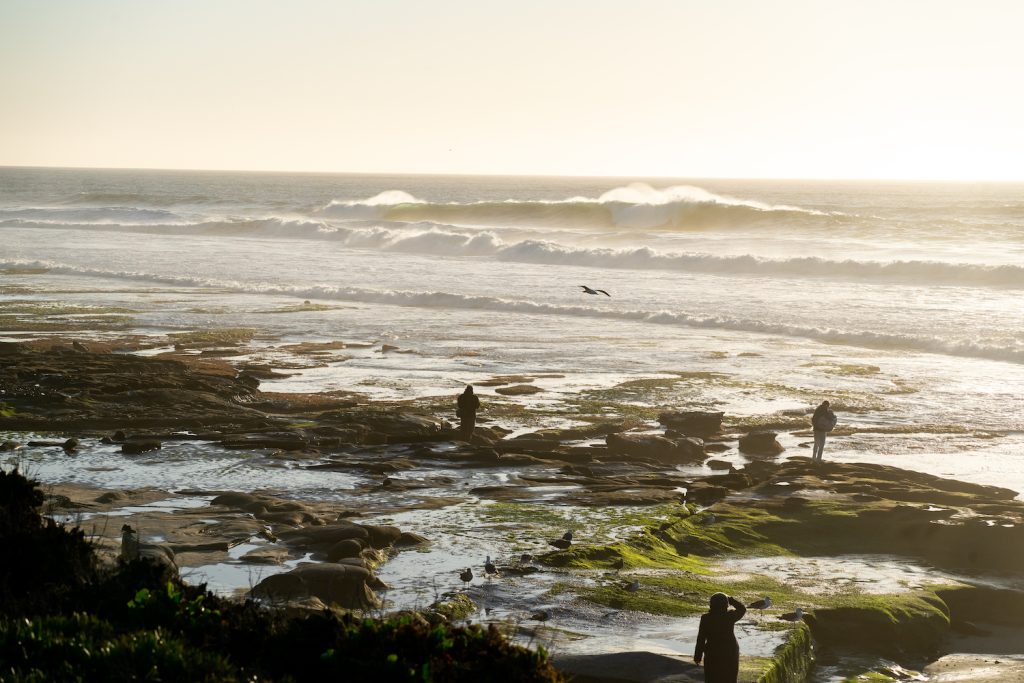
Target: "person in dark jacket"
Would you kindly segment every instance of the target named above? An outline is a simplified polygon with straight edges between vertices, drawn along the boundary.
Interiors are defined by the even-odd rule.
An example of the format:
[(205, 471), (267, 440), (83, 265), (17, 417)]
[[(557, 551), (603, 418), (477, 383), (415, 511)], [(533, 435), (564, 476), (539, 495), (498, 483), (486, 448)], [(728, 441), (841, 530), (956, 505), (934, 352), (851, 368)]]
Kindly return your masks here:
[(815, 410), (811, 420), (814, 433), (814, 446), (812, 452), (812, 462), (821, 461), (827, 433), (833, 430), (837, 422), (836, 414), (831, 410), (829, 401), (825, 400)]
[(475, 427), (476, 413), (480, 406), (479, 398), (474, 394), (472, 385), (467, 385), (463, 393), (458, 397), (457, 404), (457, 415), (460, 419), (460, 429), (462, 436), (465, 441), (470, 441)]
[[(746, 607), (736, 599), (723, 593), (716, 593), (709, 599), (710, 611), (701, 616), (694, 656), (694, 662), (699, 665), (703, 658), (706, 683), (737, 683), (739, 668), (739, 647), (733, 631), (734, 625), (746, 614)], [(729, 604), (734, 608), (730, 611)]]

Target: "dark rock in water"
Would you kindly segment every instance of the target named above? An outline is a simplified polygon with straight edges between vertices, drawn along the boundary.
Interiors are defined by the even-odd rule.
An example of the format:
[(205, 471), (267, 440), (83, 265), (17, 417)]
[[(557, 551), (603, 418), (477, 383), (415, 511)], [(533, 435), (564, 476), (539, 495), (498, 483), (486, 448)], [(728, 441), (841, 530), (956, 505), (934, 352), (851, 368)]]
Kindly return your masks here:
[(701, 481), (697, 481), (688, 486), (686, 496), (687, 501), (697, 503), (703, 505), (708, 505), (723, 499), (728, 495), (729, 489), (723, 486), (716, 485)]
[(367, 532), (370, 545), (376, 549), (383, 549), (392, 546), (401, 536), (401, 531), (398, 527), (386, 525), (360, 525)]
[(740, 491), (751, 487), (753, 483), (752, 479), (744, 473), (739, 471), (734, 471), (727, 474), (722, 474), (705, 477), (702, 481), (711, 485), (723, 487), (732, 491)]
[(728, 445), (721, 443), (705, 443), (705, 451), (711, 453), (719, 453), (724, 452), (730, 450), (730, 447)]
[(532, 385), (524, 384), (502, 387), (495, 388), (495, 392), (502, 395), (508, 395), (512, 396), (521, 395), (528, 395), (543, 392), (542, 388)]
[(221, 442), (221, 446), (231, 449), (265, 449), (290, 451), (303, 450), (309, 447), (309, 441), (298, 434), (287, 432), (276, 432), (274, 433), (263, 433), (226, 439)]
[(0, 444), (0, 452), (7, 452), (16, 450), (22, 447), (21, 443), (14, 441), (8, 440)]
[(355, 557), (359, 556), (363, 549), (363, 544), (355, 539), (343, 539), (334, 544), (327, 552), (327, 560), (331, 562), (335, 562), (341, 559)]
[(660, 414), (658, 419), (660, 423), (671, 429), (689, 436), (706, 437), (720, 434), (724, 413), (712, 411), (667, 411)]
[(776, 439), (777, 433), (772, 431), (756, 431), (740, 437), (739, 442), (739, 450), (746, 454), (757, 455), (774, 456), (782, 453), (785, 449)]
[(418, 534), (410, 532), (403, 532), (393, 545), (397, 548), (412, 547), (426, 544), (430, 542), (428, 539)]
[(79, 445), (79, 440), (76, 438), (69, 438), (62, 444), (62, 448), (67, 452), (73, 452), (77, 450)]
[(122, 445), (122, 453), (130, 455), (140, 454), (156, 450), (162, 449), (162, 444), (158, 441), (144, 440), (146, 441), (135, 441), (127, 442)]
[(710, 459), (704, 464), (708, 467), (713, 470), (728, 470), (732, 467), (732, 463), (722, 460), (714, 459)]
[(251, 591), (252, 597), (274, 601), (291, 601), (314, 597), (328, 605), (335, 604), (344, 609), (361, 609), (380, 608), (382, 603), (368, 583), (374, 575), (365, 568), (348, 564), (304, 564), (288, 572), (270, 576), (258, 583)]
[(673, 464), (689, 464), (703, 461), (704, 456), (702, 443), (698, 440), (687, 439), (676, 442), (660, 436), (653, 435), (626, 433), (617, 433), (607, 435), (606, 441), (610, 455), (623, 455), (642, 458), (650, 458), (662, 463)]
[(809, 499), (795, 496), (792, 496), (785, 499), (783, 503), (783, 508), (787, 510), (793, 510), (803, 508), (809, 503)]

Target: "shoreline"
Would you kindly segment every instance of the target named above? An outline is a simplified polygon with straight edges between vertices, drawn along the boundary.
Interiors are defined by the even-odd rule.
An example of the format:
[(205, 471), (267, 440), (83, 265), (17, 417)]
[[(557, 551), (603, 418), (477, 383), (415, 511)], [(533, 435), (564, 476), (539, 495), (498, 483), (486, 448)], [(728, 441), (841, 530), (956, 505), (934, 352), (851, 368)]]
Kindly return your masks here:
[[(1014, 529), (1024, 528), (1024, 514), (1015, 492), (945, 480), (891, 467), (824, 464), (831, 478), (819, 479), (799, 457), (776, 465), (775, 436), (759, 436), (764, 453), (739, 470), (724, 462), (728, 474), (682, 474), (694, 463), (713, 460), (712, 447), (733, 437), (714, 427), (665, 419), (670, 438), (629, 431), (642, 423), (598, 422), (585, 429), (539, 430), (510, 438), (495, 427), (481, 426), (472, 446), (457, 443), (450, 423), (429, 414), (405, 414), (391, 406), (367, 405), (349, 396), (262, 395), (255, 377), (238, 372), (214, 354), (178, 354), (172, 359), (138, 358), (92, 342), (77, 345), (50, 341), (23, 345), (0, 344), (0, 361), (8, 370), (17, 363), (23, 374), (30, 357), (48, 375), (60, 375), (59, 390), (47, 398), (44, 381), (30, 399), (36, 402), (30, 410), (0, 417), (0, 431), (37, 431), (43, 424), (80, 443), (64, 458), (86, 457), (89, 449), (161, 445), (124, 459), (170, 453), (177, 444), (204, 445), (225, 452), (253, 453), (307, 472), (343, 472), (353, 475), (353, 498), (317, 503), (292, 498), (271, 503), (293, 507), (273, 521), (242, 523), (237, 513), (200, 506), (172, 512), (138, 510), (128, 519), (145, 522), (158, 542), (177, 546), (182, 567), (257, 565), (282, 570), (305, 558), (300, 547), (274, 548), (275, 543), (253, 544), (265, 522), (275, 536), (283, 529), (335, 524), (334, 520), (424, 515), (430, 510), (458, 510), (475, 500), (512, 509), (636, 509), (637, 521), (603, 540), (595, 526), (587, 545), (545, 553), (545, 539), (531, 539), (527, 545), (538, 554), (531, 566), (561, 582), (574, 572), (592, 572), (598, 557), (619, 555), (635, 562), (634, 573), (660, 597), (635, 604), (616, 590), (618, 576), (565, 584), (584, 600), (632, 613), (696, 613), (699, 599), (669, 600), (671, 571), (718, 572), (715, 557), (777, 552), (761, 541), (751, 547), (715, 540), (717, 527), (736, 505), (778, 507), (801, 518), (810, 508), (830, 509), (856, 504), (868, 509), (887, 500), (904, 500), (885, 513), (904, 523), (908, 505), (972, 510), (990, 519), (1013, 519)], [(645, 524), (643, 509), (665, 515), (666, 504), (695, 514), (715, 510), (720, 521), (699, 531), (709, 538), (672, 560), (651, 549), (626, 550), (648, 523), (653, 530), (667, 523), (651, 517)], [(64, 511), (110, 512), (125, 507), (144, 507), (165, 493), (145, 490), (128, 494), (119, 506), (90, 507), (91, 488), (56, 486), (52, 492), (73, 504)], [(103, 377), (105, 384), (143, 375), (153, 369), (148, 387), (100, 394), (92, 378)], [(460, 477), (483, 472), (514, 472), (515, 479), (460, 490)], [(181, 530), (201, 520), (227, 526), (191, 545)], [(514, 608), (499, 601), (487, 609), (505, 618), (526, 620), (530, 609)], [(386, 551), (366, 565), (384, 572), (407, 552)], [(910, 528), (930, 529), (943, 515), (915, 513)], [(835, 475), (853, 477), (843, 501), (835, 500)], [(171, 496), (212, 499), (226, 491), (194, 489)], [(518, 570), (509, 548), (497, 560), (504, 573)], [(558, 614), (565, 609), (541, 594), (536, 607)], [(803, 593), (782, 582), (770, 589), (796, 600)], [(783, 482), (783, 499), (774, 488), (787, 471), (804, 483)], [(243, 545), (254, 557), (244, 563), (228, 551)], [(101, 547), (114, 552), (117, 534), (102, 534)], [(131, 393), (129, 404), (111, 405), (109, 396)], [(989, 572), (1013, 567), (985, 557)], [(556, 534), (551, 520), (538, 525), (542, 533)], [(991, 500), (980, 507), (966, 499), (979, 495)], [(932, 556), (925, 561), (951, 565), (951, 558)], [(423, 534), (425, 541), (440, 545), (448, 541)], [(435, 534), (458, 533), (458, 528), (436, 528)], [(829, 614), (829, 598), (814, 613)], [(906, 490), (910, 479), (921, 487), (918, 493)], [(875, 542), (885, 552), (898, 552), (898, 548)], [(56, 445), (26, 448), (62, 450)], [(42, 350), (57, 343), (58, 351)]]

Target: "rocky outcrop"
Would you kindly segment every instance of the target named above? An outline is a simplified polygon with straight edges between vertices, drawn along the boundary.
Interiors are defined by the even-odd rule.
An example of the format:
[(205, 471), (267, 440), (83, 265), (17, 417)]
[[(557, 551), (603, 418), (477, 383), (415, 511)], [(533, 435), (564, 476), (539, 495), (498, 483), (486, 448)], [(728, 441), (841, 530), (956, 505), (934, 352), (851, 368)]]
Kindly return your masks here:
[(684, 435), (705, 438), (717, 435), (721, 432), (721, 427), (724, 413), (712, 411), (667, 411), (661, 413), (658, 418), (659, 422), (668, 429)]
[(740, 437), (738, 445), (739, 450), (745, 454), (767, 456), (773, 456), (781, 454), (785, 449), (776, 439), (778, 433), (771, 431), (755, 431)]
[(666, 464), (691, 464), (704, 461), (703, 443), (697, 439), (683, 439), (675, 441), (657, 435), (626, 433), (617, 433), (606, 436), (606, 441), (610, 455), (623, 455), (639, 458), (648, 458)]
[(283, 603), (315, 598), (327, 605), (335, 605), (344, 609), (374, 609), (382, 607), (382, 602), (369, 584), (377, 579), (367, 568), (349, 564), (304, 564), (288, 572), (267, 577), (258, 583), (250, 592), (252, 597), (275, 603)]

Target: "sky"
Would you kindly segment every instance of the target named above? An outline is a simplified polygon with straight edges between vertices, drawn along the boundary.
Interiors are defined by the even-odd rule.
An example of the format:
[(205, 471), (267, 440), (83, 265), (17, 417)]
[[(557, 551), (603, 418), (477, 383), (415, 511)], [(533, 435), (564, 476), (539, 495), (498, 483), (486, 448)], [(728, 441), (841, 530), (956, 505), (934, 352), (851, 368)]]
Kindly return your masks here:
[(1016, 0), (460, 0), (0, 0), (0, 165), (362, 172), (713, 177), (1024, 180), (1024, 4)]

